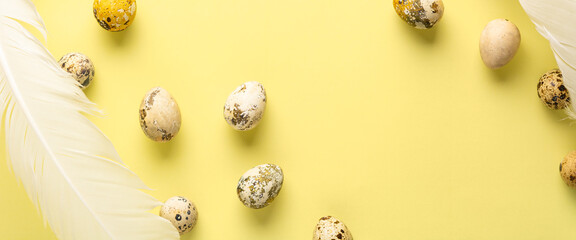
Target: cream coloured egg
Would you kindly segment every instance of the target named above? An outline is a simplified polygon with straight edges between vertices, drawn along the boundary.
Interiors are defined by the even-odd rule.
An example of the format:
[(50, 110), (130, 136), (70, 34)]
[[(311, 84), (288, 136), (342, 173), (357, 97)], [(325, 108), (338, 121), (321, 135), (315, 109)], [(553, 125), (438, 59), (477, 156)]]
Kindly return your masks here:
[(399, 17), (412, 26), (419, 29), (426, 29), (431, 28), (442, 18), (444, 10), (444, 6), (442, 0), (393, 0), (393, 5), (395, 10)]
[(516, 53), (520, 45), (521, 39), (521, 35), (519, 29), (513, 23), (506, 19), (495, 19), (487, 24), (480, 37), (480, 43), (479, 45), (481, 58), (486, 66), (491, 69), (497, 69), (502, 67), (512, 60)]
[(236, 88), (228, 97), (224, 106), (224, 117), (227, 123), (235, 129), (238, 130), (243, 131), (252, 129), (258, 125), (263, 116), (267, 101), (265, 89), (259, 82), (251, 81), (243, 84)]
[(237, 186), (237, 193), (240, 200), (245, 206), (255, 209), (259, 209), (268, 206), (277, 196), (282, 188), (283, 180), (283, 172), (279, 166), (272, 164), (262, 164), (264, 165), (259, 165), (249, 170), (242, 175)]
[(336, 239), (341, 240), (353, 240), (351, 233), (343, 222), (331, 216), (325, 216), (320, 219), (314, 230), (313, 240), (332, 240)]
[(175, 196), (167, 200), (162, 206), (160, 210), (160, 216), (168, 220), (175, 226), (181, 235), (193, 229), (196, 224), (198, 217), (198, 212), (194, 203), (183, 197), (179, 196)]
[(72, 52), (74, 53), (69, 53), (65, 55), (60, 59), (58, 63), (60, 67), (69, 73), (80, 83), (80, 87), (83, 89), (89, 86), (93, 79), (95, 74), (94, 66), (91, 60), (84, 54), (78, 53)]
[(177, 103), (167, 91), (159, 87), (155, 87), (148, 91), (141, 103), (139, 111), (140, 123), (142, 129), (146, 136), (154, 141), (165, 142), (169, 141), (176, 136), (179, 131), (181, 124), (181, 114)]

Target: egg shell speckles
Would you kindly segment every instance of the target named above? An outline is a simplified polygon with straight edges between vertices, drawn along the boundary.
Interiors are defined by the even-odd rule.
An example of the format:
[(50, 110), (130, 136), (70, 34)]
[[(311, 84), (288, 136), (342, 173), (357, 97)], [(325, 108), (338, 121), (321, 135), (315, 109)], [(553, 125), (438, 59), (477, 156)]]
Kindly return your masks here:
[(198, 212), (195, 205), (190, 201), (183, 197), (177, 196), (169, 199), (163, 204), (160, 210), (160, 216), (168, 220), (176, 227), (180, 234), (186, 233), (192, 230), (196, 224), (198, 217)]
[(181, 124), (181, 114), (177, 103), (167, 91), (159, 87), (156, 87), (147, 92), (140, 106), (139, 113), (141, 127), (146, 136), (155, 141), (164, 142), (169, 141), (176, 136), (179, 131)]
[(314, 231), (313, 240), (352, 240), (353, 238), (350, 232), (346, 226), (343, 222), (331, 216), (321, 217)]
[(252, 129), (258, 125), (263, 116), (267, 101), (265, 89), (259, 82), (251, 81), (252, 82), (247, 82), (238, 87), (231, 93), (226, 101), (224, 108), (224, 117), (228, 124), (237, 130), (243, 131)]
[(95, 0), (93, 4), (93, 12), (94, 16), (98, 22), (101, 27), (109, 31), (115, 32), (124, 30), (131, 25), (134, 20), (136, 13), (136, 0)]
[(569, 93), (563, 82), (563, 77), (561, 71), (558, 69), (553, 69), (542, 76), (539, 80), (537, 87), (538, 95), (542, 102), (549, 108), (554, 110), (563, 109), (569, 106), (570, 102), (570, 98)]
[(393, 5), (396, 12), (402, 19), (410, 25), (418, 29), (426, 29), (431, 28), (442, 18), (444, 10), (444, 6), (442, 0), (393, 0)]
[(521, 35), (519, 29), (513, 23), (506, 19), (495, 19), (487, 24), (480, 36), (480, 43), (479, 45), (481, 58), (486, 66), (491, 69), (497, 69), (504, 66), (513, 59), (520, 45), (521, 39)]
[(91, 60), (86, 56), (80, 53), (68, 53), (61, 58), (58, 63), (61, 67), (63, 69), (69, 73), (80, 83), (80, 88), (84, 89), (89, 86), (93, 79), (95, 74), (94, 66)]
[(259, 165), (249, 170), (243, 174), (238, 183), (237, 188), (237, 193), (240, 200), (245, 206), (255, 209), (259, 209), (267, 206), (276, 198), (280, 191), (283, 183), (283, 172), (279, 166), (272, 164), (262, 164), (264, 165)]

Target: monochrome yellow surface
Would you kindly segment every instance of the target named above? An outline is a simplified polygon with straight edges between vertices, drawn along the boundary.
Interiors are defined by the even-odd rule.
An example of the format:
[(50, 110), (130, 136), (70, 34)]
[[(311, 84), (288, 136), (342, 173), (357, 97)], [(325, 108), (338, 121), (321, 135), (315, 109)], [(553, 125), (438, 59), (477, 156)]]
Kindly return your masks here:
[[(245, 1), (225, 0), (163, 1), (137, 0), (137, 16), (126, 31), (114, 33), (102, 29), (92, 15), (92, 0), (33, 0), (48, 29), (47, 47), (56, 59), (69, 52), (81, 52), (92, 58), (96, 71), (95, 80), (84, 93), (103, 110), (103, 117), (89, 117), (112, 141), (123, 160), (152, 190), (146, 192), (162, 201), (179, 194), (196, 203), (199, 215), (197, 226), (181, 239), (213, 239), (266, 240), (310, 239), (319, 217), (331, 215), (345, 222), (355, 239), (576, 239), (576, 190), (569, 189), (561, 180), (558, 171), (560, 160), (576, 146), (576, 129), (562, 112), (549, 111), (537, 98), (536, 86), (539, 76), (557, 66), (547, 41), (539, 35), (516, 0), (461, 1), (444, 0), (445, 14), (432, 30), (415, 30), (397, 16), (389, 0), (341, 0)], [(56, 239), (6, 163), (4, 137), (0, 141), (0, 231), (2, 239)], [(169, 143), (154, 143), (145, 136), (139, 125), (138, 108), (147, 90), (158, 85), (170, 92), (181, 108), (182, 124), (179, 134)], [(227, 97), (238, 85), (248, 81), (260, 81), (266, 89), (268, 101), (263, 119), (257, 128), (249, 132), (239, 132), (232, 129), (223, 118), (223, 107)], [(495, 18), (506, 18), (518, 25), (523, 40), (515, 58), (501, 70), (490, 70), (482, 63), (478, 47), (480, 34), (487, 23)], [(282, 167), (285, 178), (282, 190), (270, 206), (257, 210), (247, 208), (237, 199), (236, 185), (241, 175), (250, 168), (263, 163), (273, 163)]]

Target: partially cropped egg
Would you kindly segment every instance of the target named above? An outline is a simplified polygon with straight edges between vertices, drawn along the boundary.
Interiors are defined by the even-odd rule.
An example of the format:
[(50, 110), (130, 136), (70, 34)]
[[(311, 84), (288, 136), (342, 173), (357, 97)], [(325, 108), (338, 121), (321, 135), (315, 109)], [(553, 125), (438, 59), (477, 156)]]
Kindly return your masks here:
[(252, 129), (258, 125), (263, 116), (266, 105), (267, 98), (266, 97), (266, 93), (263, 86), (259, 82), (251, 81), (243, 84), (236, 88), (229, 96), (224, 106), (224, 117), (228, 124), (237, 130), (243, 131)]
[(181, 116), (178, 104), (170, 94), (169, 92), (164, 89), (159, 87), (155, 87), (148, 91), (142, 101), (139, 110), (139, 118), (141, 127), (146, 136), (152, 140), (160, 142), (165, 142), (169, 141), (176, 136), (179, 131), (181, 124)]
[(564, 158), (561, 162), (559, 167), (560, 173), (562, 179), (569, 187), (576, 188), (576, 151), (572, 151), (567, 155)]
[(98, 22), (101, 27), (109, 31), (115, 32), (124, 30), (133, 23), (136, 13), (136, 0), (94, 0), (93, 7), (93, 12), (94, 16)]
[(80, 83), (80, 87), (83, 89), (89, 86), (93, 79), (95, 74), (94, 66), (92, 62), (88, 57), (83, 54), (79, 53), (68, 53), (61, 58), (58, 63), (60, 67), (69, 73)]
[(343, 222), (331, 216), (325, 216), (320, 219), (314, 230), (313, 240), (336, 240), (334, 239), (343, 240), (353, 240), (351, 233)]
[(244, 205), (251, 208), (258, 209), (268, 206), (277, 196), (282, 188), (283, 180), (283, 172), (279, 166), (272, 164), (263, 164), (253, 168), (244, 173), (240, 179), (237, 186), (237, 193), (239, 198)]
[(554, 110), (563, 109), (569, 106), (570, 102), (570, 96), (568, 91), (563, 81), (563, 75), (559, 69), (553, 69), (542, 76), (539, 80), (537, 87), (539, 97), (544, 104), (549, 108)]
[(444, 10), (444, 6), (442, 0), (393, 0), (393, 5), (396, 12), (402, 19), (410, 25), (416, 28), (421, 29), (426, 29), (431, 28), (442, 18)]
[(160, 210), (160, 216), (170, 221), (178, 230), (181, 235), (193, 229), (196, 224), (198, 217), (198, 212), (194, 203), (183, 197), (179, 196), (175, 196), (167, 200), (163, 205)]

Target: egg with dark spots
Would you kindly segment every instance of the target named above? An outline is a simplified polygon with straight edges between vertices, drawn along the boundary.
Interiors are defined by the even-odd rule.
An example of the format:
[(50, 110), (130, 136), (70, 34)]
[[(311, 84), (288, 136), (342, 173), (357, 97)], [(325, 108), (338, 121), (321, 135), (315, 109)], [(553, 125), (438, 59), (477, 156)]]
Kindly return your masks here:
[(259, 82), (251, 81), (243, 84), (236, 88), (229, 96), (224, 106), (224, 117), (227, 123), (236, 130), (243, 131), (249, 130), (255, 128), (260, 122), (263, 116), (266, 106), (267, 101), (266, 92), (263, 86)]
[(242, 203), (249, 208), (258, 209), (268, 206), (278, 195), (282, 187), (284, 178), (282, 169), (278, 166), (273, 164), (262, 164), (264, 165), (259, 165), (249, 170), (243, 174), (238, 182), (237, 189), (237, 195)]
[(192, 230), (196, 224), (198, 217), (198, 212), (194, 203), (183, 197), (179, 196), (175, 196), (167, 200), (162, 206), (160, 210), (160, 216), (170, 221), (177, 230), (182, 234), (186, 233)]
[(80, 53), (72, 52), (74, 53), (69, 53), (65, 55), (60, 59), (58, 63), (60, 67), (72, 75), (79, 83), (81, 88), (84, 89), (88, 87), (92, 81), (95, 74), (95, 70), (93, 62), (84, 54)]
[(170, 141), (172, 139), (178, 134), (181, 124), (181, 116), (178, 104), (170, 94), (164, 88), (156, 87), (148, 91), (142, 101), (139, 110), (140, 125), (145, 135), (153, 141), (164, 142)]
[(563, 79), (563, 75), (559, 69), (554, 69), (544, 74), (539, 80), (537, 86), (537, 90), (538, 96), (545, 105), (550, 109), (556, 110), (563, 109), (569, 106), (571, 99), (568, 90), (564, 84)]
[(314, 230), (313, 240), (352, 240), (353, 238), (350, 232), (347, 227), (343, 222), (336, 218), (331, 216), (325, 216), (320, 219)]
[(116, 32), (124, 30), (132, 24), (134, 20), (136, 13), (136, 0), (94, 0), (93, 7), (93, 12), (94, 16), (101, 27), (107, 30), (112, 32)]
[(560, 169), (560, 174), (562, 179), (568, 186), (572, 188), (576, 188), (576, 151), (572, 151), (564, 157), (560, 164), (559, 171)]
[(393, 0), (393, 5), (396, 12), (400, 18), (413, 27), (420, 29), (427, 29), (431, 28), (442, 18), (444, 10), (444, 6), (442, 0)]

